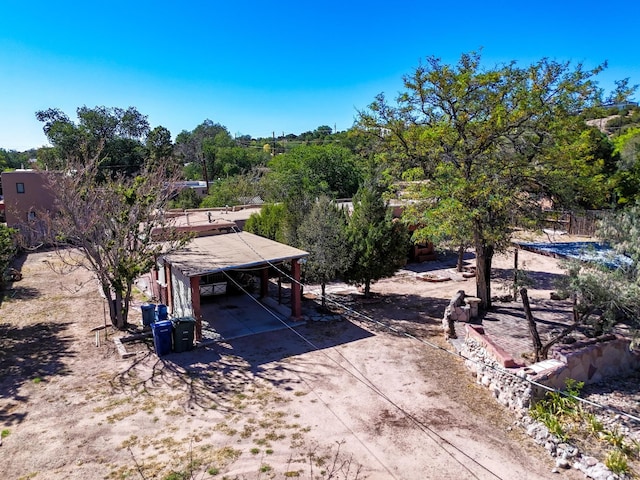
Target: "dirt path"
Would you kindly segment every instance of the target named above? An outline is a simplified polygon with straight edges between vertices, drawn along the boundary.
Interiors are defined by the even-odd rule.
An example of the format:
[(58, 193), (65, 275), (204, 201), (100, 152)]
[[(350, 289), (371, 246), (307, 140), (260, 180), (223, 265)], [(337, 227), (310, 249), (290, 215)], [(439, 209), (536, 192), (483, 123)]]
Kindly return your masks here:
[[(1, 478), (86, 479), (122, 478), (173, 479), (191, 478), (244, 479), (290, 478), (385, 479), (494, 479), (583, 478), (574, 471), (551, 475), (552, 460), (511, 424), (516, 420), (475, 383), (458, 358), (423, 343), (390, 333), (381, 326), (364, 321), (309, 324), (293, 331), (274, 332), (158, 358), (147, 343), (139, 345), (139, 355), (122, 361), (115, 351), (112, 334), (97, 347), (91, 328), (103, 324), (103, 303), (87, 272), (54, 273), (46, 262), (56, 264), (56, 257), (45, 252), (30, 254), (22, 268), (25, 277), (0, 303), (0, 421), (3, 433)], [(384, 294), (379, 302), (353, 305), (373, 318), (393, 324), (444, 348), (438, 326), (451, 291), (473, 288), (471, 280), (434, 285), (407, 275), (375, 284), (374, 291)]]

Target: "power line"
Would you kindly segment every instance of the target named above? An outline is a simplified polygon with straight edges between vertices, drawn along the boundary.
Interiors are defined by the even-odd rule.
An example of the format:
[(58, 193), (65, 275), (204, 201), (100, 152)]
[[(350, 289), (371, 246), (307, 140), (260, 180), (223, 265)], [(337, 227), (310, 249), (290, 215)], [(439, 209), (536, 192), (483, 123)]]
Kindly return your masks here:
[[(260, 302), (224, 270), (221, 271), (232, 283), (255, 302), (268, 313), (284, 325), (288, 329), (309, 345), (316, 351), (323, 353), (328, 358), (333, 361), (330, 357), (325, 354), (321, 349), (310, 340), (305, 337), (285, 322), (277, 315)], [(297, 374), (298, 378), (309, 388), (320, 401), (331, 413), (351, 434), (384, 469), (390, 474), (392, 478), (396, 478), (386, 464), (380, 460), (356, 434), (318, 394), (314, 389), (304, 378)], [(344, 370), (353, 376), (352, 374), (338, 364)]]
[[(271, 315), (302, 340), (356, 380), (372, 391), (402, 413), (407, 418), (411, 421), (440, 448), (472, 476), (478, 478), (476, 474), (465, 465), (440, 443), (444, 443), (496, 478), (502, 480), (499, 476), (453, 444), (391, 399), (382, 391), (356, 366), (340, 352), (334, 349), (334, 351), (352, 367), (362, 378), (359, 377), (347, 369), (310, 340), (285, 322), (256, 299), (248, 292), (234, 279), (224, 271), (225, 276), (230, 280), (242, 291)], [(300, 378), (323, 404), (358, 441), (385, 469), (392, 477), (396, 478), (386, 465), (379, 459), (355, 433), (328, 405), (317, 393), (309, 383), (298, 374), (298, 378)]]
[[(463, 451), (454, 445), (391, 399), (383, 392), (356, 366), (340, 352), (336, 350), (333, 350), (350, 365), (363, 378), (360, 378), (343, 366), (312, 342), (277, 316), (258, 301), (227, 273), (223, 269), (223, 272), (238, 288), (249, 296), (271, 315), (283, 324), (283, 325), (315, 350), (319, 352), (344, 371), (358, 381), (389, 403), (411, 421), (425, 434), (455, 461), (468, 471), (475, 479), (477, 476), (448, 450), (442, 446), (441, 442), (446, 444), (489, 473), (499, 479), (500, 477)], [(238, 234), (238, 236), (245, 244), (269, 265), (292, 280), (299, 285), (303, 285), (301, 282), (297, 281), (270, 261), (266, 259)], [(236, 234), (241, 233), (238, 229), (234, 228)], [(440, 442), (433, 438), (435, 436)]]
[[(557, 393), (588, 405), (608, 411), (617, 415), (624, 416), (632, 421), (640, 422), (640, 418), (624, 411), (610, 406), (604, 405), (582, 398), (543, 384), (528, 378), (524, 378), (496, 365), (483, 363), (475, 359), (466, 356), (458, 352), (454, 352), (428, 341), (374, 319), (334, 300), (329, 297), (320, 295), (324, 299), (348, 312), (356, 317), (377, 325), (391, 331), (396, 334), (401, 335), (428, 346), (435, 349), (440, 350), (449, 354), (488, 368), (497, 372), (511, 377), (520, 381), (526, 382), (549, 392)], [(255, 253), (277, 271), (302, 287), (306, 286), (301, 282), (293, 278), (286, 272), (280, 269), (265, 258), (258, 252), (243, 238), (239, 236), (244, 243)], [(234, 228), (234, 233), (240, 233), (236, 226)]]

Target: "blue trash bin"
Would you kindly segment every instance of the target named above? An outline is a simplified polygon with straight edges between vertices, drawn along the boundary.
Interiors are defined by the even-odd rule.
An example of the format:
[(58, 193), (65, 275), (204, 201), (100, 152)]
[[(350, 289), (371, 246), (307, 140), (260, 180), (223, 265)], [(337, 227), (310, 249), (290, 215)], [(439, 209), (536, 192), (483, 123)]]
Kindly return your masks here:
[(166, 320), (164, 321), (159, 321), (151, 324), (154, 341), (155, 351), (158, 356), (162, 356), (171, 353), (172, 347), (173, 326), (171, 321)]
[(168, 312), (167, 305), (162, 304), (158, 304), (157, 307), (157, 314), (158, 320), (162, 321), (168, 319)]
[(142, 326), (150, 326), (155, 320), (155, 308), (156, 308), (155, 304), (144, 304), (141, 306), (142, 318)]

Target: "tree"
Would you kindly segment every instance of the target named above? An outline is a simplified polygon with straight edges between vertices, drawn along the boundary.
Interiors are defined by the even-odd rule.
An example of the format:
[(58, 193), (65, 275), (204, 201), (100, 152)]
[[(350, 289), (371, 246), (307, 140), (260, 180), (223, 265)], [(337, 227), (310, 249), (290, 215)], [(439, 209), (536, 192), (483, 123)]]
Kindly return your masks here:
[(186, 210), (187, 209), (195, 209), (200, 207), (201, 200), (200, 196), (196, 190), (191, 188), (186, 187), (181, 190), (176, 197), (169, 202), (169, 208)]
[(326, 195), (331, 198), (342, 197), (351, 197), (357, 190), (362, 174), (355, 157), (349, 150), (337, 145), (303, 145), (292, 148), (289, 152), (275, 157), (268, 165), (270, 170), (265, 180), (269, 200), (273, 202), (283, 202), (286, 208), (285, 227), (286, 243), (296, 246), (300, 244), (297, 232), (304, 219), (309, 213), (315, 201), (319, 196)]
[(37, 159), (40, 169), (45, 170), (60, 170), (64, 168), (64, 161), (60, 158), (58, 150), (54, 147), (40, 147), (37, 152)]
[(7, 150), (0, 148), (0, 171), (8, 169), (29, 168), (30, 160), (36, 158), (37, 153), (35, 149), (32, 149), (21, 152), (13, 150)]
[(9, 164), (7, 156), (4, 150), (5, 149), (0, 149), (0, 172), (7, 170), (9, 168)]
[(322, 293), (322, 308), (326, 309), (326, 298), (325, 293), (326, 283), (333, 280), (348, 268), (351, 261), (349, 248), (347, 244), (345, 215), (328, 197), (322, 196), (314, 204), (309, 215), (305, 218), (299, 230), (300, 247), (310, 252), (304, 267), (304, 272), (308, 281), (320, 282)]
[(524, 226), (531, 225), (540, 211), (538, 200), (546, 196), (559, 203), (573, 199), (576, 168), (571, 168), (569, 157), (577, 136), (588, 127), (579, 115), (583, 108), (598, 101), (599, 91), (592, 79), (602, 68), (586, 71), (582, 67), (543, 59), (522, 69), (513, 62), (484, 70), (479, 53), (462, 54), (457, 65), (444, 65), (439, 58), (430, 57), (411, 74), (404, 78), (405, 89), (398, 97), (395, 105), (390, 104), (381, 93), (368, 110), (359, 114), (360, 127), (373, 134), (384, 144), (391, 164), (398, 165), (399, 172), (414, 167), (422, 168), (426, 178), (433, 180), (430, 186), (421, 191), (423, 212), (450, 208), (445, 199), (453, 201), (460, 209), (460, 217), (472, 233), (477, 265), (477, 294), (484, 309), (491, 306), (490, 276), (493, 254), (508, 247), (514, 219)]
[(607, 103), (617, 105), (626, 103), (631, 101), (631, 97), (638, 89), (639, 85), (629, 85), (629, 77), (619, 80), (614, 81), (615, 87), (606, 100)]
[(564, 328), (542, 343), (537, 331), (537, 327), (529, 308), (525, 289), (521, 289), (522, 296), (535, 350), (536, 361), (546, 359), (550, 348), (576, 330), (580, 330), (588, 336), (595, 337), (610, 332), (615, 325), (623, 322), (628, 324), (633, 330), (637, 330), (640, 316), (640, 243), (637, 238), (640, 233), (640, 205), (635, 205), (604, 219), (597, 232), (597, 236), (610, 243), (615, 253), (598, 261), (589, 262), (574, 260), (565, 262), (566, 275), (558, 285), (559, 289), (573, 298), (573, 321)]
[(163, 214), (171, 192), (166, 187), (168, 181), (163, 168), (152, 170), (144, 169), (138, 176), (130, 177), (120, 174), (99, 179), (99, 162), (95, 159), (86, 159), (83, 163), (70, 164), (67, 173), (49, 173), (50, 188), (55, 192), (56, 199), (53, 213), (40, 213), (39, 218), (46, 219), (51, 237), (47, 240), (57, 247), (57, 252), (67, 265), (86, 268), (94, 273), (108, 302), (111, 321), (114, 327), (122, 330), (126, 328), (132, 289), (135, 280), (155, 266), (158, 257), (184, 245), (189, 236), (174, 232), (168, 219)]
[(356, 161), (356, 157), (347, 149), (338, 145), (330, 144), (328, 145), (302, 145), (294, 148), (285, 154), (275, 157), (268, 165), (271, 171), (269, 177), (272, 188), (273, 199), (277, 201), (283, 201), (291, 190), (303, 190), (313, 197), (324, 194), (336, 198), (342, 198), (351, 197), (357, 190), (362, 178), (362, 170)]
[(154, 164), (172, 164), (174, 146), (171, 137), (171, 133), (166, 127), (158, 126), (149, 132), (146, 139), (146, 148), (148, 161)]
[(115, 175), (122, 171), (129, 175), (134, 175), (139, 171), (145, 158), (144, 148), (141, 141), (149, 131), (148, 119), (133, 107), (126, 109), (100, 106), (92, 108), (84, 106), (77, 109), (78, 122), (74, 124), (64, 112), (54, 108), (36, 112), (36, 118), (44, 124), (43, 129), (47, 137), (55, 148), (54, 152), (47, 152), (45, 158), (48, 163), (52, 163), (56, 168), (65, 163), (77, 164), (89, 159), (98, 161), (102, 168), (98, 173), (103, 176), (108, 172)]
[(640, 127), (631, 127), (623, 133), (618, 135), (612, 139), (614, 147), (614, 153), (617, 160), (617, 168), (613, 174), (608, 185), (615, 195), (615, 202), (620, 205), (633, 205), (640, 195)]
[[(86, 268), (94, 273), (108, 302), (111, 322), (118, 329), (126, 328), (133, 283), (141, 275), (151, 270), (159, 256), (182, 246), (188, 239), (187, 235), (176, 233), (163, 213), (173, 191), (166, 187), (177, 179), (166, 176), (171, 167), (163, 164), (148, 165), (144, 158), (142, 145), (132, 138), (142, 136), (148, 128), (145, 118), (132, 108), (127, 110), (98, 108), (90, 110), (84, 107), (78, 110), (81, 121), (77, 126), (58, 110), (38, 112), (37, 117), (45, 122), (44, 132), (63, 156), (65, 171), (47, 172), (50, 190), (54, 193), (55, 203), (50, 211), (38, 213), (38, 218), (46, 223), (49, 243), (58, 247), (57, 252), (67, 265)], [(126, 168), (110, 169), (110, 165), (124, 166), (128, 163), (119, 156), (132, 152), (126, 145), (135, 146), (129, 142), (134, 142), (142, 159), (138, 176)]]
[(183, 164), (192, 163), (199, 165), (201, 167), (202, 177), (207, 184), (211, 178), (207, 164), (212, 162), (212, 157), (215, 158), (215, 150), (207, 147), (213, 144), (216, 137), (222, 133), (222, 137), (229, 136), (226, 127), (207, 119), (190, 132), (185, 130), (180, 133), (176, 138), (176, 152)]
[(251, 214), (244, 226), (245, 231), (268, 238), (275, 241), (285, 242), (284, 225), (284, 221), (286, 210), (284, 204), (265, 204), (258, 213)]
[(353, 198), (353, 212), (348, 222), (347, 231), (348, 245), (352, 255), (352, 262), (345, 274), (345, 278), (348, 282), (358, 285), (364, 285), (364, 293), (366, 297), (370, 296), (371, 283), (382, 278), (392, 276), (406, 260), (409, 246), (406, 229), (402, 223), (393, 219), (392, 214), (382, 195), (387, 186), (379, 183), (374, 179), (368, 179), (361, 187)]
[(256, 200), (260, 199), (262, 195), (262, 190), (259, 179), (252, 174), (243, 174), (217, 180), (209, 187), (209, 194), (201, 201), (201, 208), (209, 208), (229, 206), (252, 203)]
[(4, 225), (0, 224), (0, 291), (4, 287), (5, 273), (7, 270), (17, 251), (15, 239), (16, 231)]

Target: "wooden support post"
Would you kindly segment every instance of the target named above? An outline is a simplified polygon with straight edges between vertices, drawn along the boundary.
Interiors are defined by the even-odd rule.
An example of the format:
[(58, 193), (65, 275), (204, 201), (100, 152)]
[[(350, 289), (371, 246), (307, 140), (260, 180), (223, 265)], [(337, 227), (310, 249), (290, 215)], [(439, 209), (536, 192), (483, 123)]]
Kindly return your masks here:
[(269, 273), (269, 269), (270, 268), (266, 267), (265, 268), (261, 270), (260, 275), (261, 273), (260, 288), (260, 297), (261, 299), (267, 297), (268, 297), (268, 291)]
[(292, 269), (292, 275), (293, 279), (291, 283), (291, 303), (292, 317), (297, 320), (301, 318), (302, 314), (301, 307), (301, 289), (300, 285), (301, 271), (301, 266), (299, 260), (295, 259), (291, 261)]

